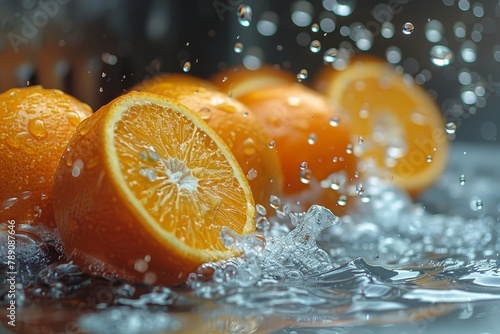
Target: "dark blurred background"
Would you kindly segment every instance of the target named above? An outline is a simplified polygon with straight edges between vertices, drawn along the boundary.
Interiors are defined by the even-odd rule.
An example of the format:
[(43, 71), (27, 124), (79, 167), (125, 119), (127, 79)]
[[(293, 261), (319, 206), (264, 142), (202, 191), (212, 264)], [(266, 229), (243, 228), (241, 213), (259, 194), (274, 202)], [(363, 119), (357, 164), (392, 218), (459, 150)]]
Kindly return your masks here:
[[(242, 65), (254, 69), (262, 63), (274, 64), (296, 73), (304, 69), (308, 71), (307, 84), (322, 67), (336, 65), (326, 55), (335, 47), (339, 56), (345, 49), (349, 54), (367, 53), (379, 55), (411, 75), (435, 97), (447, 121), (456, 123), (455, 140), (495, 144), (499, 126), (498, 113), (500, 90), (500, 36), (500, 6), (497, 1), (442, 0), (430, 1), (404, 0), (369, 1), (355, 0), (268, 1), (216, 0), (179, 1), (149, 0), (143, 1), (121, 0), (0, 0), (0, 89), (37, 84), (61, 89), (76, 96), (96, 109), (144, 78), (164, 72), (188, 72), (205, 78), (232, 65)], [(433, 46), (448, 48), (451, 53), (443, 55), (452, 62), (444, 66), (432, 62), (430, 53)], [(401, 28), (406, 22), (411, 22), (415, 29), (408, 35)], [(252, 17), (244, 16), (249, 10), (245, 5), (251, 7)]]

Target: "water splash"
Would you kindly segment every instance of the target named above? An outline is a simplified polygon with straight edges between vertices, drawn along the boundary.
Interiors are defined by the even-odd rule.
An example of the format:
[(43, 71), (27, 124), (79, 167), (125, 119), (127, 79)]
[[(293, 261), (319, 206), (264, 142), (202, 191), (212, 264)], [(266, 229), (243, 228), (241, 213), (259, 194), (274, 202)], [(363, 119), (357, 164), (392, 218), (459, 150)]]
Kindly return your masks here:
[(264, 277), (275, 279), (279, 281), (300, 281), (303, 277), (314, 275), (333, 268), (335, 266), (326, 252), (319, 248), (316, 243), (316, 239), (323, 230), (331, 226), (340, 224), (340, 219), (332, 214), (328, 209), (317, 205), (312, 205), (306, 213), (291, 214), (291, 222), (295, 227), (292, 231), (283, 237), (271, 238), (267, 238), (265, 251), (262, 257), (261, 262)]
[(67, 263), (59, 264), (55, 263), (42, 269), (36, 278), (36, 283), (39, 287), (34, 289), (33, 293), (37, 295), (58, 299), (64, 298), (68, 296), (68, 294), (90, 285), (91, 281), (89, 276), (85, 274), (75, 265), (71, 263)]

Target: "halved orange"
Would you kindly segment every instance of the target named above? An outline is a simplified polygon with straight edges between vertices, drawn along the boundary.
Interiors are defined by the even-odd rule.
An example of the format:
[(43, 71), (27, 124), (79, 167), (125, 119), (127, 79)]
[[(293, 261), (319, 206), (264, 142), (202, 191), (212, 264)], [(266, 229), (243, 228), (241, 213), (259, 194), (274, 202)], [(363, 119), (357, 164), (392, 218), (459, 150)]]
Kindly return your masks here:
[(255, 90), (259, 90), (296, 82), (298, 81), (292, 74), (284, 70), (269, 65), (265, 65), (256, 70), (250, 70), (242, 66), (233, 67), (227, 70), (219, 72), (211, 78), (211, 81), (222, 90), (227, 93), (232, 97), (237, 99), (242, 96)]
[(398, 73), (390, 64), (372, 57), (358, 57), (352, 59), (346, 70), (338, 71), (329, 66), (324, 69), (315, 86), (327, 96), (332, 105), (341, 111), (346, 122), (350, 122), (352, 131), (355, 137), (361, 137), (362, 144), (358, 146), (357, 152), (364, 158), (364, 166), (360, 166), (360, 170), (392, 180), (400, 187), (415, 196), (433, 183), (446, 167), (449, 146), (442, 114), (439, 108), (429, 94), (409, 77)]
[(247, 178), (253, 193), (255, 202), (268, 207), (270, 195), (281, 196), (283, 180), (278, 155), (275, 149), (268, 146), (273, 140), (270, 134), (251, 110), (238, 101), (217, 90), (210, 82), (185, 74), (169, 74), (151, 78), (143, 81), (132, 89), (159, 94), (178, 101), (189, 108), (204, 120), (224, 141), (228, 145)]
[(69, 258), (88, 272), (118, 276), (147, 283), (171, 285), (183, 282), (188, 274), (204, 262), (235, 256), (234, 251), (226, 249), (220, 237), (221, 230), (225, 225), (238, 233), (248, 233), (254, 230), (255, 206), (248, 182), (232, 153), (222, 140), (205, 122), (184, 106), (159, 95), (133, 91), (114, 100), (100, 109), (79, 126), (62, 158), (55, 175), (54, 194), (54, 212), (65, 250)]

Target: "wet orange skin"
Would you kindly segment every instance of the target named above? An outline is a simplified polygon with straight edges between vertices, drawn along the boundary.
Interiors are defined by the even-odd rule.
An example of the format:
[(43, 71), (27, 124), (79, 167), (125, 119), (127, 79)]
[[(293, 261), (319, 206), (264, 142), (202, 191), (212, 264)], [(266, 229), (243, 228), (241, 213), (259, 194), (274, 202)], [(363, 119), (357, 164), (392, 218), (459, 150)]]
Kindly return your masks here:
[[(70, 96), (56, 89), (45, 89), (40, 86), (32, 86), (21, 88), (14, 88), (0, 94), (0, 153), (0, 218), (0, 222), (14, 220), (18, 223), (43, 224), (51, 227), (55, 227), (52, 205), (52, 193), (53, 175), (68, 142), (80, 121), (91, 115), (92, 111), (89, 106)], [(13, 199), (17, 200), (9, 207), (8, 202), (12, 203)]]
[(286, 196), (292, 197), (294, 202), (300, 196), (300, 204), (306, 208), (313, 204), (321, 204), (329, 208), (338, 215), (345, 211), (345, 206), (337, 203), (338, 198), (343, 191), (336, 191), (330, 188), (312, 189), (313, 179), (310, 184), (304, 183), (300, 178), (306, 172), (301, 169), (302, 162), (307, 162), (307, 168), (318, 182), (325, 179), (332, 173), (344, 172), (349, 182), (355, 179), (357, 159), (352, 153), (348, 153), (348, 146), (351, 142), (351, 131), (346, 123), (341, 121), (337, 124), (331, 123), (332, 117), (343, 117), (330, 106), (322, 95), (300, 84), (296, 83), (252, 91), (238, 98), (256, 114), (272, 135), (284, 174), (284, 184), (283, 191)]

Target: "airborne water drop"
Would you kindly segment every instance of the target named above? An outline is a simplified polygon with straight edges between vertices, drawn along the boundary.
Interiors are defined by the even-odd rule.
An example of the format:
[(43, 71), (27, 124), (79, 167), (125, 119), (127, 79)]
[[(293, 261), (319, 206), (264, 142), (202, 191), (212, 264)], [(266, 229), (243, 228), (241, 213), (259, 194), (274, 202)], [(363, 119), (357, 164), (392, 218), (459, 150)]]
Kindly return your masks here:
[(239, 24), (245, 27), (251, 26), (250, 25), (252, 18), (252, 8), (247, 5), (243, 4), (238, 7), (237, 15)]
[(409, 35), (413, 33), (414, 29), (414, 25), (410, 22), (406, 22), (402, 27), (402, 31), (404, 34)]

